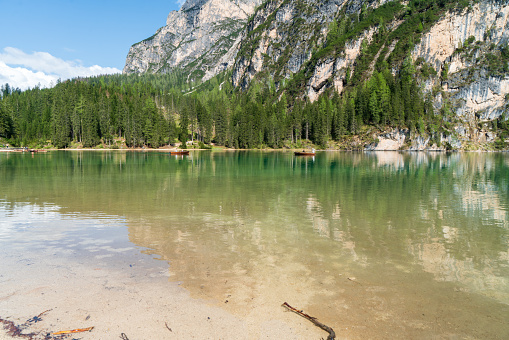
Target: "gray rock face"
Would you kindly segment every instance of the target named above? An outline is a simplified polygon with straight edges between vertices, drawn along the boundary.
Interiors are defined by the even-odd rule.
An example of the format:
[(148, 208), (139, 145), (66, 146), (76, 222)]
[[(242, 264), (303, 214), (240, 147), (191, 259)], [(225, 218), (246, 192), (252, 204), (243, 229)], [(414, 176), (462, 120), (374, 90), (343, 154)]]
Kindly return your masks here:
[[(249, 38), (242, 41), (239, 54), (233, 69), (233, 85), (246, 88), (254, 76), (258, 73), (270, 69), (278, 69), (278, 73), (271, 72), (271, 76), (276, 79), (276, 85), (300, 71), (301, 67), (310, 59), (314, 48), (323, 44), (325, 40), (329, 24), (348, 0), (315, 0), (295, 1), (271, 0), (258, 10), (247, 28), (247, 34), (253, 33)], [(363, 2), (360, 0), (352, 0), (348, 3), (354, 4)], [(260, 30), (261, 25), (266, 26)]]
[(405, 144), (405, 140), (409, 138), (409, 130), (395, 129), (392, 131), (377, 135), (377, 141), (365, 147), (365, 151), (394, 151), (401, 150)]
[[(509, 93), (509, 78), (502, 76), (495, 77), (489, 74), (489, 69), (482, 61), (481, 54), (490, 52), (491, 46), (504, 46), (509, 40), (509, 4), (505, 1), (481, 1), (470, 8), (459, 13), (455, 12), (450, 12), (435, 24), (433, 28), (424, 36), (413, 52), (414, 59), (421, 57), (435, 67), (440, 72), (447, 63), (449, 72), (448, 80), (442, 84), (442, 89), (454, 105), (454, 109), (458, 117), (465, 121), (471, 121), (475, 119), (490, 120), (498, 118), (504, 110), (502, 108), (506, 102), (505, 95)], [(472, 36), (482, 52), (478, 52), (474, 59), (465, 57), (456, 51), (462, 45)]]
[(177, 68), (187, 71), (192, 79), (209, 78), (231, 65), (246, 24), (247, 18), (253, 13), (256, 6), (260, 4), (262, 0), (187, 0), (179, 11), (173, 11), (168, 15), (165, 26), (159, 29), (153, 36), (133, 45), (128, 53), (123, 73), (165, 73)]

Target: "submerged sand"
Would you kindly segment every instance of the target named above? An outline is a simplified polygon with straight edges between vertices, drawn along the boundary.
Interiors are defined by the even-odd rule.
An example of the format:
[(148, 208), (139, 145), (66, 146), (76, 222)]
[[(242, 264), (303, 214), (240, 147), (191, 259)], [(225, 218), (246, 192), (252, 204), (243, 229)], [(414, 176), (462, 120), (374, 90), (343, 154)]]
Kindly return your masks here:
[[(10, 254), (0, 251), (2, 266), (0, 277), (0, 318), (14, 322), (18, 326), (26, 323), (28, 319), (40, 315), (40, 321), (26, 324), (23, 334), (35, 333), (34, 339), (42, 339), (49, 333), (80, 328), (94, 327), (92, 331), (73, 335), (67, 338), (92, 339), (118, 339), (123, 334), (129, 339), (318, 339), (327, 334), (295, 314), (286, 311), (276, 302), (267, 309), (267, 314), (249, 314), (241, 317), (232, 314), (220, 307), (223, 301), (192, 299), (187, 291), (174, 282), (169, 282), (167, 265), (162, 261), (151, 260), (149, 255), (126, 256), (124, 260), (99, 261), (94, 265), (89, 262), (80, 262), (79, 258), (64, 258), (47, 254)], [(3, 329), (0, 339), (11, 339)]]

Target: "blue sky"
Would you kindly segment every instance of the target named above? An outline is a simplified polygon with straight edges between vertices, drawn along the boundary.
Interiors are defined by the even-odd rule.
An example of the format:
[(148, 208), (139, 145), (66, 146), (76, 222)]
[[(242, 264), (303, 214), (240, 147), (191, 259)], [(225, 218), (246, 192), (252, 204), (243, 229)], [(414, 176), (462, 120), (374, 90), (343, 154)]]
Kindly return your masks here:
[(39, 82), (45, 88), (60, 78), (64, 79), (77, 76), (121, 72), (128, 52), (131, 45), (153, 35), (157, 29), (165, 25), (168, 12), (180, 9), (183, 0), (151, 0), (147, 1), (111, 0), (0, 0), (0, 84), (8, 83), (13, 86), (23, 89), (36, 86)]

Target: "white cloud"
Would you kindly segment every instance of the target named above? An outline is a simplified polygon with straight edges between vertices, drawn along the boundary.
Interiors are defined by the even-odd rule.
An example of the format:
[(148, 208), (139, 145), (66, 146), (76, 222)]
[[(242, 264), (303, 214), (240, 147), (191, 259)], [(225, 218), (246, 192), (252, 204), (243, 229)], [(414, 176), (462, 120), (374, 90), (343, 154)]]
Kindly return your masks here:
[(19, 88), (25, 91), (28, 87), (32, 88), (39, 84), (42, 87), (50, 87), (55, 84), (59, 77), (54, 75), (48, 75), (42, 72), (34, 72), (25, 68), (17, 67), (14, 68), (7, 65), (4, 62), (0, 61), (0, 84), (3, 85), (7, 83), (14, 88)]
[(23, 90), (37, 86), (39, 84), (43, 87), (49, 87), (59, 79), (63, 80), (81, 76), (92, 76), (104, 74), (120, 73), (122, 71), (115, 68), (107, 67), (103, 67), (96, 65), (88, 67), (83, 66), (80, 61), (67, 61), (57, 58), (46, 52), (35, 52), (28, 54), (16, 48), (10, 47), (6, 47), (0, 55), (0, 84), (9, 83), (14, 89), (18, 87)]

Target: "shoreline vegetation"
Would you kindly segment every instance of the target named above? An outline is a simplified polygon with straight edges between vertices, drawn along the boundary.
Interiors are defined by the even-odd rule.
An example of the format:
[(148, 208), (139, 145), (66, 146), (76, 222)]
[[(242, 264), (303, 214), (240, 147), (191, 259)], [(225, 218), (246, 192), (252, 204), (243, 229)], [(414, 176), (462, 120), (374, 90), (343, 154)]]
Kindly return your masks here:
[(22, 146), (12, 145), (9, 140), (0, 137), (0, 152), (44, 152), (61, 150), (62, 151), (132, 151), (169, 152), (178, 150), (197, 151), (259, 151), (287, 151), (291, 152), (315, 149), (320, 152), (327, 151), (336, 151), (369, 152), (373, 151), (448, 152), (470, 151), (475, 152), (509, 152), (508, 148), (499, 148), (493, 142), (475, 143), (466, 141), (462, 143), (457, 141), (455, 147), (448, 143), (444, 143), (439, 146), (422, 143), (426, 138), (419, 135), (413, 135), (406, 138), (400, 138), (406, 131), (397, 129), (390, 131), (377, 131), (367, 130), (364, 134), (346, 137), (339, 141), (330, 141), (323, 145), (317, 144), (310, 140), (303, 139), (295, 143), (286, 142), (278, 148), (263, 144), (248, 148), (238, 147), (211, 142), (205, 143), (199, 140), (189, 140), (184, 143), (177, 141), (170, 142), (167, 140), (156, 148), (149, 145), (140, 145), (132, 146), (123, 138), (115, 138), (108, 143), (102, 140), (93, 146), (86, 145), (82, 142), (71, 142), (67, 147), (57, 147), (50, 139), (43, 143), (32, 143)]
[(355, 148), (320, 148), (315, 145), (308, 145), (304, 147), (290, 147), (276, 148), (264, 147), (248, 149), (211, 145), (204, 148), (198, 146), (194, 147), (180, 148), (180, 146), (172, 146), (168, 145), (157, 148), (143, 147), (109, 147), (101, 145), (97, 147), (84, 147), (80, 146), (65, 148), (58, 148), (50, 146), (40, 147), (12, 147), (0, 146), (0, 152), (23, 152), (32, 153), (56, 151), (111, 151), (130, 152), (134, 151), (141, 152), (162, 152), (167, 153), (178, 150), (195, 151), (210, 151), (214, 152), (227, 151), (253, 151), (272, 152), (283, 151), (292, 152), (315, 149), (318, 152), (509, 152), (509, 150), (501, 150), (485, 148), (483, 149), (446, 149), (442, 148), (424, 149), (409, 149), (405, 148), (395, 149), (377, 149)]

